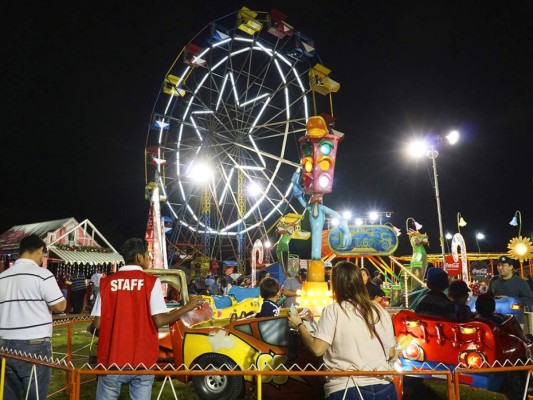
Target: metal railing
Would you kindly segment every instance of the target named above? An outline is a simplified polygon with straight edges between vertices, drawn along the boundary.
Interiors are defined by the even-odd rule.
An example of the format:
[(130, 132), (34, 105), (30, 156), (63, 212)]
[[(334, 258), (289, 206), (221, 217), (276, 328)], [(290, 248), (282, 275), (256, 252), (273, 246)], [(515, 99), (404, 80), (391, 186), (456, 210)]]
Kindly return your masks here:
[(527, 390), (531, 374), (533, 370), (533, 360), (521, 361), (514, 364), (497, 362), (487, 368), (474, 369), (457, 366), (453, 371), (448, 369), (422, 369), (414, 371), (349, 371), (327, 370), (323, 365), (316, 367), (309, 364), (304, 367), (294, 365), (289, 368), (283, 365), (275, 369), (270, 368), (241, 370), (237, 367), (208, 365), (204, 370), (195, 365), (192, 369), (185, 365), (175, 366), (171, 364), (163, 365), (155, 365), (148, 369), (144, 367), (136, 369), (129, 368), (108, 370), (99, 365), (92, 365), (85, 363), (80, 367), (76, 367), (72, 361), (74, 352), (72, 347), (73, 327), (76, 323), (92, 321), (90, 318), (77, 318), (70, 320), (58, 321), (54, 322), (55, 326), (66, 324), (68, 329), (67, 352), (63, 358), (47, 358), (9, 350), (4, 348), (0, 348), (0, 357), (2, 358), (0, 380), (0, 400), (3, 399), (5, 364), (7, 358), (18, 359), (64, 371), (65, 375), (65, 386), (59, 390), (68, 393), (70, 399), (76, 400), (80, 398), (81, 386), (94, 380), (83, 380), (82, 376), (91, 376), (95, 378), (99, 375), (114, 374), (142, 375), (144, 374), (164, 377), (163, 385), (160, 390), (158, 399), (168, 381), (171, 386), (174, 396), (177, 400), (171, 378), (213, 375), (255, 377), (255, 394), (257, 399), (261, 400), (265, 378), (275, 376), (372, 376), (379, 377), (388, 376), (393, 377), (397, 389), (403, 387), (403, 377), (412, 375), (423, 376), (440, 376), (445, 379), (448, 399), (460, 400), (460, 377), (465, 374), (494, 373), (503, 373), (523, 371), (527, 370), (528, 374), (524, 389), (524, 399), (527, 398)]

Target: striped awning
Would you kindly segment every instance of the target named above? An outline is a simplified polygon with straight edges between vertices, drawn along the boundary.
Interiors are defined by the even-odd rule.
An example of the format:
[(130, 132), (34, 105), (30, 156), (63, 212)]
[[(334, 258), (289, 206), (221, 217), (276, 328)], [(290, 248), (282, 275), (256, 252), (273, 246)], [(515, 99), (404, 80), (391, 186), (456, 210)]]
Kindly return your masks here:
[(95, 265), (111, 263), (124, 263), (124, 259), (119, 253), (115, 252), (104, 253), (96, 252), (75, 251), (59, 249), (52, 245), (48, 249), (50, 253), (50, 259), (58, 258), (62, 260), (66, 263), (88, 264)]

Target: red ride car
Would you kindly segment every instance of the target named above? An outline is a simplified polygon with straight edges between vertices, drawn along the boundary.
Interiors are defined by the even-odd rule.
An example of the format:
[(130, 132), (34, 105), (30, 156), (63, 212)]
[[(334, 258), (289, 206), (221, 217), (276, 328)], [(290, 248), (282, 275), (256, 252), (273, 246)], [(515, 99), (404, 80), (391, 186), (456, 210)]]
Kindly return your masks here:
[[(475, 320), (460, 323), (447, 320), (437, 317), (417, 314), (409, 310), (402, 310), (393, 316), (393, 324), (398, 343), (408, 343), (403, 351), (401, 356), (402, 368), (407, 371), (448, 369), (452, 371), (457, 367), (468, 368), (487, 368), (487, 373), (460, 374), (460, 383), (483, 388), (488, 390), (508, 393), (514, 390), (523, 393), (525, 381), (517, 384), (516, 380), (520, 378), (520, 373), (491, 373), (489, 368), (495, 364), (501, 366), (511, 366), (519, 362), (526, 362), (530, 356), (532, 343), (519, 339), (523, 334), (516, 318), (512, 316), (508, 316), (505, 322), (499, 325), (487, 320)], [(443, 375), (436, 375), (433, 377), (443, 379)]]

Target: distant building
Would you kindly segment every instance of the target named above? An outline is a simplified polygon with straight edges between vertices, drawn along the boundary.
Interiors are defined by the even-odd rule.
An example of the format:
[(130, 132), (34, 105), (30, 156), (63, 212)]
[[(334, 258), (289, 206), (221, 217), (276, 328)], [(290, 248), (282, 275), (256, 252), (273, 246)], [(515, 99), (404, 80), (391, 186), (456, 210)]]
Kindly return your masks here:
[(38, 234), (48, 246), (48, 257), (45, 258), (43, 266), (51, 270), (57, 278), (76, 272), (81, 268), (88, 278), (97, 270), (107, 273), (115, 271), (118, 264), (124, 264), (122, 257), (88, 219), (80, 223), (73, 218), (67, 218), (58, 220), (15, 226), (0, 235), (0, 271), (10, 267), (19, 256), (18, 251), (20, 241), (25, 237), (31, 234)]
[[(53, 273), (68, 302), (66, 310), (70, 310), (71, 302), (71, 278), (76, 279), (84, 275), (87, 283), (93, 274), (98, 271), (107, 275), (116, 271), (124, 262), (123, 258), (94, 226), (88, 219), (80, 223), (73, 218), (64, 219), (31, 224), (14, 226), (0, 236), (0, 272), (12, 265), (19, 256), (19, 243), (25, 237), (36, 233), (47, 244), (48, 254), (43, 261), (43, 266)], [(84, 302), (88, 303), (91, 287), (87, 286)]]

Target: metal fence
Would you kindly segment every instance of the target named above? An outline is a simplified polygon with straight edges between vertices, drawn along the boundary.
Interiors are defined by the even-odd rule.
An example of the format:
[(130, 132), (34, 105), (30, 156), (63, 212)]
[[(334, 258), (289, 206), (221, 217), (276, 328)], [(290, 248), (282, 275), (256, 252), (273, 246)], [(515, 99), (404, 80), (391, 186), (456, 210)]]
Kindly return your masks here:
[[(171, 364), (137, 368), (112, 368), (112, 374), (146, 374), (165, 377), (159, 393), (158, 400), (166, 385), (170, 385), (175, 399), (178, 399), (171, 379), (186, 376), (191, 377), (200, 375), (245, 376), (251, 376), (255, 378), (255, 396), (258, 400), (262, 400), (262, 389), (264, 381), (273, 376), (374, 376), (378, 377), (391, 376), (398, 390), (403, 387), (403, 376), (415, 374), (421, 376), (438, 377), (446, 382), (448, 399), (460, 400), (460, 376), (465, 374), (492, 373), (503, 373), (523, 371), (528, 371), (522, 398), (527, 399), (527, 391), (531, 374), (533, 370), (533, 360), (529, 359), (525, 362), (520, 362), (513, 364), (506, 362), (492, 365), (477, 369), (457, 367), (452, 371), (443, 365), (432, 368), (423, 368), (416, 371), (347, 371), (327, 370), (324, 365), (317, 367), (310, 365), (302, 366), (294, 365), (289, 368), (283, 365), (274, 369), (254, 369), (242, 370), (237, 367), (208, 365), (204, 370), (195, 366), (193, 370), (184, 365), (176, 366)], [(74, 324), (84, 322), (90, 322), (91, 318), (78, 318), (69, 320), (57, 321), (53, 325), (67, 325), (68, 334), (67, 341), (67, 352), (63, 357), (59, 358), (53, 356), (49, 359), (24, 353), (18, 353), (5, 348), (0, 348), (0, 357), (2, 358), (0, 380), (0, 400), (3, 400), (5, 368), (6, 358), (13, 358), (30, 362), (34, 364), (47, 366), (65, 373), (65, 385), (59, 391), (65, 391), (72, 400), (80, 399), (81, 388), (83, 384), (94, 381), (95, 379), (83, 380), (84, 375), (95, 378), (99, 375), (110, 374), (109, 370), (100, 365), (92, 365), (88, 363), (76, 367), (73, 362), (73, 358), (79, 350), (72, 347), (73, 329)]]

